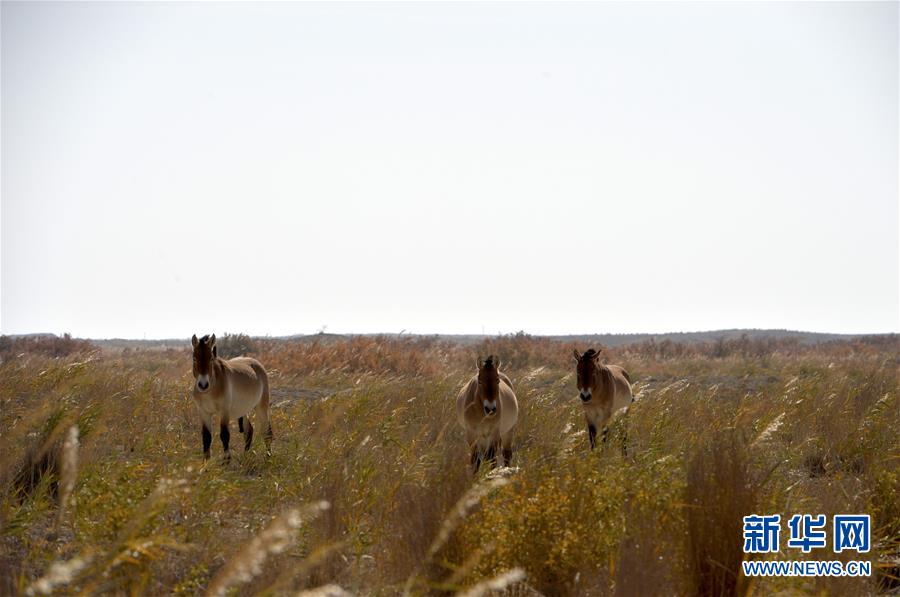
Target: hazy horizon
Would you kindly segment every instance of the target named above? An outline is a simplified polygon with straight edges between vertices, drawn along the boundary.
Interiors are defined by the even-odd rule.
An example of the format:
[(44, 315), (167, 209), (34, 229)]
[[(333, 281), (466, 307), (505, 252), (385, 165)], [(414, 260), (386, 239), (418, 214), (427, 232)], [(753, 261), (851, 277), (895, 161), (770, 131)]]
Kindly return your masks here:
[(255, 336), (330, 333), (496, 334), (523, 330), (534, 335), (675, 333), (679, 330), (780, 329), (850, 335), (900, 332), (900, 111), (898, 3), (578, 3), (574, 4), (62, 3), (1, 2), (0, 333), (67, 333), (86, 338), (175, 339), (198, 333), (244, 332)]
[[(577, 332), (561, 334), (531, 334), (526, 330), (517, 330), (516, 332), (452, 333), (392, 331), (359, 333), (350, 331), (344, 332), (320, 331), (280, 334), (247, 334), (254, 338), (266, 338), (277, 339), (315, 336), (321, 334), (335, 336), (379, 336), (452, 337), (495, 337), (522, 332), (537, 337), (635, 336), (706, 335), (731, 332), (758, 332), (789, 335), (843, 336), (853, 337), (893, 335), (897, 332), (843, 333), (788, 329), (756, 328), (720, 328), (722, 329), (642, 332)], [(151, 342), (188, 340), (193, 333), (199, 336), (214, 333), (220, 338), (227, 334), (243, 334), (238, 330), (199, 330), (186, 335), (166, 337), (124, 337), (118, 336), (102, 337), (72, 336), (81, 339), (96, 341), (144, 341)], [(10, 334), (14, 336), (38, 336), (46, 334), (61, 336), (65, 333), (45, 332), (37, 332)]]

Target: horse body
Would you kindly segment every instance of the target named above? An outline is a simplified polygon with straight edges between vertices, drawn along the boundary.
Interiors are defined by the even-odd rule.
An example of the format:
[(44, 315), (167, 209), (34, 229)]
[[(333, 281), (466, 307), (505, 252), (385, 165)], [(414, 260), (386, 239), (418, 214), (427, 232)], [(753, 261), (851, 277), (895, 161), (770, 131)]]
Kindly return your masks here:
[(253, 426), (248, 416), (251, 411), (255, 411), (258, 421), (263, 424), (267, 455), (271, 453), (272, 430), (269, 414), (269, 390), (268, 377), (264, 367), (257, 360), (247, 357), (239, 357), (227, 360), (218, 357), (215, 348), (215, 335), (200, 338), (192, 337), (194, 351), (194, 378), (193, 396), (201, 419), (204, 458), (209, 458), (212, 433), (213, 417), (219, 417), (220, 435), (226, 459), (230, 458), (229, 442), (230, 438), (229, 423), (232, 419), (237, 419), (245, 440), (245, 451), (251, 447), (253, 435)]
[(595, 447), (597, 430), (602, 428), (602, 440), (605, 441), (608, 431), (608, 422), (618, 412), (627, 413), (627, 408), (634, 400), (630, 378), (625, 370), (617, 365), (605, 365), (599, 361), (600, 352), (590, 349), (580, 356), (576, 349), (574, 353), (577, 364), (577, 375), (578, 387), (587, 423), (591, 450)]
[(518, 416), (518, 404), (509, 378), (504, 374), (499, 372), (499, 363), (490, 355), (486, 360), (478, 362), (478, 373), (462, 387), (458, 395), (456, 405), (458, 423), (465, 430), (467, 442), (471, 450), (471, 461), (476, 472), (484, 460), (491, 460), (495, 462), (499, 452), (502, 457), (504, 467), (509, 464), (512, 456), (512, 439)]

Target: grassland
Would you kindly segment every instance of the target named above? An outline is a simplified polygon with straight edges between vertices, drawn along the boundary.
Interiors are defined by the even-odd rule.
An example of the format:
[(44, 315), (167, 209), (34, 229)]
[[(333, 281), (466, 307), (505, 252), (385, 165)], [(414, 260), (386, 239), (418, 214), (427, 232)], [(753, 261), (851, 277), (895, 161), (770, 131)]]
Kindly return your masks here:
[[(58, 593), (282, 595), (325, 585), (363, 595), (453, 594), (513, 570), (496, 584), (512, 594), (597, 595), (897, 594), (900, 586), (900, 343), (896, 337), (808, 346), (774, 340), (735, 339), (713, 344), (643, 343), (610, 348), (607, 359), (624, 365), (636, 381), (638, 400), (602, 449), (590, 453), (572, 371), (571, 344), (520, 335), (464, 346), (429, 338), (363, 338), (297, 342), (232, 338), (221, 343), (223, 353), (250, 351), (272, 371), (274, 455), (266, 460), (260, 441), (249, 452), (223, 464), (217, 438), (209, 465), (201, 460), (199, 425), (187, 391), (191, 387), (189, 342), (183, 349), (96, 350), (83, 343), (51, 347), (4, 345), (0, 376), (0, 594), (36, 594), (53, 587)], [(867, 554), (816, 555), (783, 548), (777, 559), (869, 559), (873, 564), (873, 577), (752, 580), (741, 577), (741, 516), (752, 513), (870, 513), (873, 518), (873, 550)], [(473, 371), (475, 354), (498, 353), (517, 390), (521, 413), (512, 468), (473, 477), (467, 466), (467, 450), (453, 413), (455, 392)]]

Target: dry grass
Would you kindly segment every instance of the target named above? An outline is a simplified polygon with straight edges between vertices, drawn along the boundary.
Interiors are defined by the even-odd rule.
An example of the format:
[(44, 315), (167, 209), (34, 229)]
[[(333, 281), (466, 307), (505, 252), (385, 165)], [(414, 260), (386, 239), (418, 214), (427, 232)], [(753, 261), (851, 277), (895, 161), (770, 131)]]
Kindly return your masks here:
[[(313, 342), (234, 339), (234, 347), (251, 348), (272, 372), (274, 456), (267, 460), (259, 446), (227, 465), (216, 459), (202, 467), (199, 426), (190, 399), (189, 349), (99, 352), (87, 346), (64, 355), (29, 349), (5, 352), (0, 371), (0, 594), (80, 593), (147, 594), (403, 594), (475, 594), (620, 595), (896, 592), (900, 543), (900, 410), (897, 339), (818, 346), (741, 339), (705, 344), (646, 343), (609, 350), (609, 358), (625, 365), (637, 383), (639, 399), (611, 431), (611, 445), (590, 454), (571, 369), (571, 345), (519, 334), (466, 348), (429, 338), (359, 338)], [(741, 516), (751, 513), (870, 513), (873, 517), (873, 579), (760, 579), (753, 584), (740, 577)], [(453, 400), (477, 353), (501, 355), (521, 403), (514, 464), (495, 480), (471, 477), (462, 434), (455, 424)], [(299, 525), (296, 508), (325, 500), (331, 507)], [(628, 457), (616, 448), (627, 427)], [(783, 550), (779, 557), (802, 558), (801, 552)]]

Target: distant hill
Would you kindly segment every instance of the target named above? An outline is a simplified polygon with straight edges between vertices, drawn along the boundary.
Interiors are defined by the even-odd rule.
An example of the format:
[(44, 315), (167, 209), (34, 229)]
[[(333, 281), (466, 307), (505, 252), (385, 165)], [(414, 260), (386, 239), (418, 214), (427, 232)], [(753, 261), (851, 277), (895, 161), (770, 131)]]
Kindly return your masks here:
[[(611, 347), (652, 340), (656, 342), (669, 341), (677, 343), (688, 343), (712, 342), (722, 339), (738, 339), (745, 336), (749, 339), (772, 339), (776, 340), (795, 339), (802, 344), (818, 344), (831, 341), (850, 340), (869, 337), (886, 337), (894, 334), (840, 334), (771, 329), (727, 329), (694, 332), (643, 333), (627, 334), (591, 334), (553, 335), (545, 337), (555, 341), (570, 342), (586, 346), (599, 345)], [(301, 334), (266, 338), (273, 340), (308, 342), (333, 342), (356, 336), (412, 337), (426, 337), (464, 345), (474, 344), (496, 336), (475, 334), (466, 335), (440, 334), (343, 334), (320, 333), (316, 334)], [(189, 346), (189, 338), (179, 339), (142, 340), (117, 338), (111, 339), (88, 339), (92, 343), (100, 347), (117, 349), (132, 348), (182, 349)], [(11, 337), (53, 338), (54, 334), (25, 334)]]
[(17, 334), (3, 335), (9, 338), (15, 339), (24, 338), (32, 339), (51, 338), (55, 338), (59, 337), (56, 334), (47, 332), (42, 333), (39, 332), (35, 333), (21, 334)]
[(744, 337), (752, 340), (765, 339), (779, 340), (794, 339), (803, 344), (817, 344), (837, 340), (850, 340), (863, 337), (868, 335), (820, 333), (789, 330), (765, 329), (728, 329), (722, 330), (695, 332), (680, 332), (653, 334), (603, 334), (559, 336), (549, 336), (555, 340), (581, 342), (589, 343), (593, 342), (611, 346), (615, 346), (652, 340), (658, 342), (666, 340), (679, 343), (688, 343), (709, 342), (721, 339), (729, 340)]
[[(611, 347), (652, 340), (658, 342), (666, 340), (679, 343), (689, 343), (710, 342), (722, 339), (738, 339), (745, 336), (749, 339), (772, 339), (776, 340), (795, 339), (802, 344), (815, 344), (839, 340), (851, 340), (865, 337), (888, 336), (893, 334), (845, 334), (823, 333), (776, 329), (726, 329), (709, 331), (654, 333), (615, 334), (585, 334), (540, 336), (556, 341), (606, 345)], [(462, 344), (474, 344), (496, 336), (475, 334), (466, 335), (442, 334), (360, 334), (366, 336), (377, 336), (398, 337), (402, 336), (423, 337), (430, 337), (445, 341)], [(355, 335), (323, 334), (297, 335), (275, 338), (279, 339), (299, 341), (331, 341), (348, 338)]]

